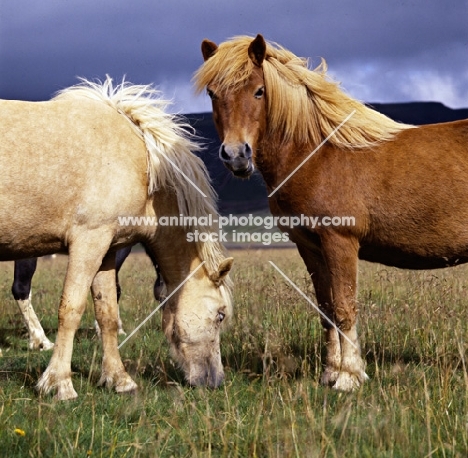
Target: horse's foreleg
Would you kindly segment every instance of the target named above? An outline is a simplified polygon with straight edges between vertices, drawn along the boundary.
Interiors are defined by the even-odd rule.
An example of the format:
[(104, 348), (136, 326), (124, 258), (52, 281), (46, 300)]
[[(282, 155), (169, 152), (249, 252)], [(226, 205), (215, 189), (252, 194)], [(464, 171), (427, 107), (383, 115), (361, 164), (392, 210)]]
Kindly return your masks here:
[(334, 322), (334, 314), (330, 274), (321, 253), (307, 249), (302, 245), (298, 244), (297, 247), (302, 258), (305, 263), (313, 284), (318, 305), (321, 311), (328, 317), (330, 321), (326, 320), (321, 315), (321, 321), (325, 331), (325, 342), (326, 348), (325, 365), (321, 380), (322, 384), (331, 386), (335, 385), (340, 372), (342, 359), (340, 338), (336, 329), (330, 322)]
[(108, 254), (104, 259), (101, 267), (94, 279), (91, 287), (95, 310), (96, 318), (101, 330), (101, 335), (103, 346), (103, 352), (102, 373), (99, 384), (109, 387), (115, 387), (117, 392), (131, 392), (136, 390), (137, 386), (125, 370), (119, 353), (117, 336), (118, 332), (120, 320), (118, 311), (115, 268), (115, 254)]
[(112, 238), (106, 233), (98, 230), (94, 232), (88, 232), (75, 236), (69, 247), (69, 261), (61, 300), (58, 312), (58, 330), (52, 356), (47, 368), (40, 378), (37, 385), (39, 392), (44, 394), (56, 389), (56, 399), (63, 400), (76, 398), (77, 394), (73, 387), (71, 376), (71, 361), (74, 335), (79, 326), (86, 304), (87, 295), (93, 279), (101, 264), (104, 255), (107, 251)]
[(47, 338), (38, 318), (32, 306), (31, 299), (31, 282), (37, 266), (37, 258), (18, 260), (14, 262), (14, 279), (12, 287), (12, 293), (22, 314), (25, 325), (28, 331), (29, 339), (29, 349), (34, 350), (48, 350), (53, 348), (53, 343)]
[(356, 326), (357, 309), (356, 304), (357, 281), (358, 243), (355, 239), (346, 237), (335, 233), (322, 234), (322, 252), (328, 269), (332, 295), (332, 317), (337, 327), (330, 327), (327, 332), (328, 344), (332, 342), (331, 348), (335, 354), (338, 342), (341, 349), (341, 364), (336, 375), (335, 357), (327, 358), (327, 366), (321, 381), (332, 386), (337, 390), (350, 391), (358, 387), (368, 378), (365, 372), (365, 364), (361, 355)]

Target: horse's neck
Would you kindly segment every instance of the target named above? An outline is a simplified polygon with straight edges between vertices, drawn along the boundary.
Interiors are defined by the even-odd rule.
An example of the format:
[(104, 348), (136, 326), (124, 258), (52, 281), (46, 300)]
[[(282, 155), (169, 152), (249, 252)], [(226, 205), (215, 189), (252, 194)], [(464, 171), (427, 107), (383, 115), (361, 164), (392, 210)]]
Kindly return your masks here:
[(160, 190), (154, 194), (152, 200), (152, 207), (149, 211), (149, 214), (154, 216), (158, 222), (155, 233), (150, 233), (148, 238), (145, 241), (145, 248), (150, 252), (150, 258), (156, 262), (160, 268), (165, 282), (168, 287), (179, 284), (189, 275), (191, 270), (197, 266), (200, 262), (196, 241), (190, 239), (189, 229), (184, 226), (184, 222), (178, 218), (179, 213), (176, 199), (174, 193), (164, 190)]
[(146, 247), (149, 251), (152, 259), (154, 258), (162, 274), (164, 281), (169, 291), (180, 285), (201, 262), (194, 242), (187, 241), (187, 234), (179, 228), (170, 227), (169, 230), (163, 230), (156, 239), (157, 240), (146, 243)]
[(257, 168), (261, 174), (267, 186), (269, 192), (273, 191), (293, 170), (301, 161), (302, 156), (305, 157), (308, 150), (305, 146), (299, 146), (292, 144), (285, 144), (272, 140), (267, 141), (263, 141), (261, 148), (257, 151), (255, 161)]

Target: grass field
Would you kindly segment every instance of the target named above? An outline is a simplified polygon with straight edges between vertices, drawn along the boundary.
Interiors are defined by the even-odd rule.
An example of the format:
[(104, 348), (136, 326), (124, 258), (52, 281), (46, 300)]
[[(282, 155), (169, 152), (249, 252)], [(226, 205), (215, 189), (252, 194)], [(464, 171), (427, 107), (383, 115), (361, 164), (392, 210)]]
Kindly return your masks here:
[[(222, 337), (221, 345), (227, 380), (219, 390), (187, 388), (170, 359), (157, 313), (121, 350), (124, 363), (140, 387), (136, 396), (121, 396), (95, 386), (100, 373), (101, 349), (94, 333), (92, 308), (89, 304), (76, 338), (73, 358), (74, 384), (79, 396), (78, 400), (57, 403), (50, 397), (39, 399), (33, 387), (49, 361), (50, 352), (38, 353), (28, 351), (22, 322), (10, 292), (13, 273), (12, 262), (0, 264), (0, 372), (0, 456), (9, 457), (134, 457), (468, 457), (468, 375), (467, 371), (468, 327), (468, 267), (434, 271), (408, 272), (364, 263), (360, 264), (360, 335), (370, 381), (356, 393), (344, 394), (319, 386), (323, 346), (321, 327), (317, 314), (274, 270), (267, 261), (272, 260), (312, 299), (313, 291), (302, 262), (294, 250), (241, 250), (234, 252), (235, 318), (230, 328)], [(157, 305), (152, 298), (153, 270), (144, 255), (133, 254), (121, 270), (121, 314), (127, 333), (137, 326)], [(57, 323), (57, 309), (67, 258), (59, 257), (52, 260), (41, 260), (33, 284), (33, 303), (49, 337), (54, 340)]]

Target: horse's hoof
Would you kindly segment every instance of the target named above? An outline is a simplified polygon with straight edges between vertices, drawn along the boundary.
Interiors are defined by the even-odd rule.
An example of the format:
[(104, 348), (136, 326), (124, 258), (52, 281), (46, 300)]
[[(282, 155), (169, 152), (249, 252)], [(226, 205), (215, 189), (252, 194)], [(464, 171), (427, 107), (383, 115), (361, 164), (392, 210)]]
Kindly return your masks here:
[(69, 378), (59, 381), (53, 381), (53, 377), (48, 375), (47, 370), (39, 380), (36, 387), (40, 395), (47, 395), (50, 391), (56, 390), (56, 395), (55, 393), (54, 399), (60, 401), (76, 399), (78, 395), (74, 389), (71, 379)]
[(320, 382), (323, 386), (334, 387), (339, 376), (339, 371), (327, 369), (326, 368), (321, 377)]
[(53, 349), (54, 345), (49, 339), (45, 338), (44, 339), (31, 341), (29, 343), (29, 349), (33, 351), (45, 351)]
[(41, 351), (45, 351), (52, 350), (54, 347), (54, 343), (53, 343), (48, 340), (47, 341), (43, 341), (39, 346), (39, 350)]
[(116, 393), (123, 394), (132, 394), (136, 392), (138, 388), (138, 386), (126, 372), (120, 374), (108, 375), (103, 374), (98, 382), (98, 386), (104, 386), (107, 388), (115, 388)]
[(346, 392), (351, 392), (356, 390), (369, 378), (365, 372), (358, 374), (353, 374), (346, 372), (340, 372), (338, 377), (336, 381), (332, 387), (334, 390)]

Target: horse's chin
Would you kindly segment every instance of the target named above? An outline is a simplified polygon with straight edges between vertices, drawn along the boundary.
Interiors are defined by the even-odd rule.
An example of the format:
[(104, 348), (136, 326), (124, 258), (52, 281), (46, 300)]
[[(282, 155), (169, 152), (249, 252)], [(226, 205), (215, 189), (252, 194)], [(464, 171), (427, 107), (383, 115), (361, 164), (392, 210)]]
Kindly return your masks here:
[(247, 179), (252, 175), (254, 171), (254, 167), (252, 163), (252, 162), (248, 161), (247, 167), (234, 167), (230, 166), (227, 162), (225, 165), (232, 173), (235, 177), (243, 179)]

